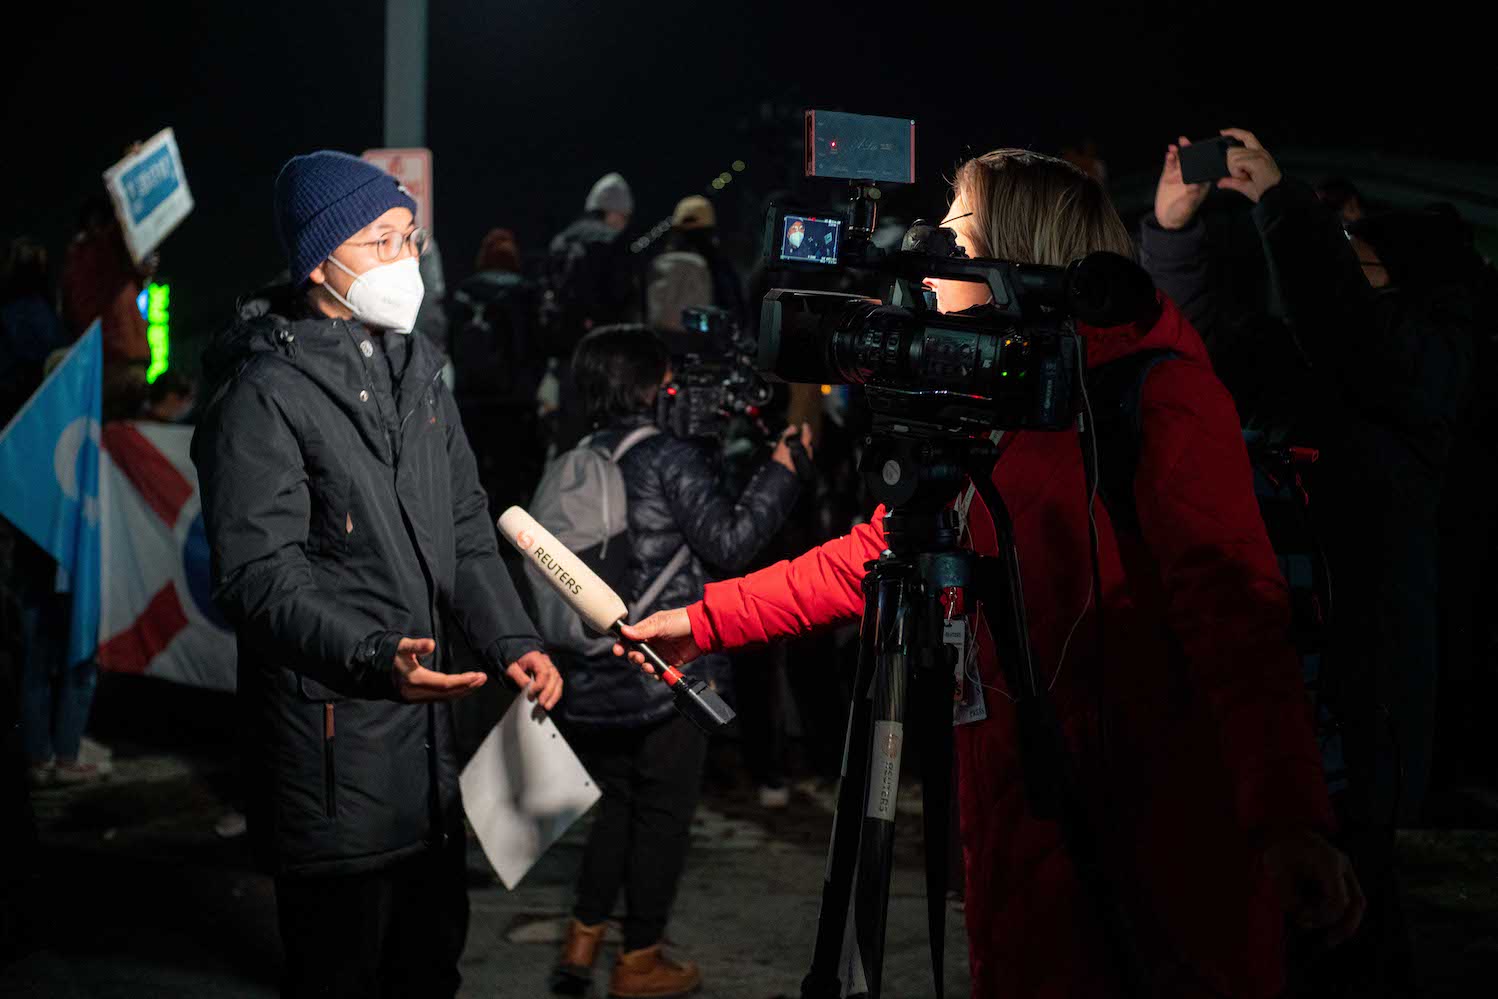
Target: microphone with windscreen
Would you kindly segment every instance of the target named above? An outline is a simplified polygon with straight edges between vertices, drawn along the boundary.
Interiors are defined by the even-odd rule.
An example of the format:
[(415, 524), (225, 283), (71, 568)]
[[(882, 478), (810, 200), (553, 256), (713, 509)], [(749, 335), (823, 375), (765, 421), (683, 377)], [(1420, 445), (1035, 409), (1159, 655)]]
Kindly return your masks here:
[(524, 509), (513, 505), (497, 520), (500, 533), (537, 568), (548, 583), (578, 614), (589, 627), (600, 634), (613, 635), (624, 645), (636, 648), (655, 668), (660, 679), (670, 688), (677, 710), (709, 734), (734, 720), (735, 713), (703, 678), (687, 676), (668, 664), (645, 643), (627, 640), (620, 629), (629, 614), (626, 604), (583, 560), (563, 545)]

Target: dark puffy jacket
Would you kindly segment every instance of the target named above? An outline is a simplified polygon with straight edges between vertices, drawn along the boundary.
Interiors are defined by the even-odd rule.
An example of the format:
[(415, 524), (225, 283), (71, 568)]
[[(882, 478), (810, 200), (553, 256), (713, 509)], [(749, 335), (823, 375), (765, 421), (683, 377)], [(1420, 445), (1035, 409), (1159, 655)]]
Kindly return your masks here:
[[(724, 491), (713, 456), (705, 445), (662, 432), (636, 445), (619, 460), (628, 502), (628, 521), (632, 553), (621, 596), (631, 604), (653, 583), (684, 543), (690, 547), (693, 556), (642, 614), (665, 608), (681, 607), (701, 599), (706, 582), (718, 574), (742, 571), (783, 525), (801, 490), (796, 476), (774, 461), (759, 469), (738, 498)], [(668, 717), (674, 706), (667, 687), (633, 669), (623, 669), (619, 659), (604, 657), (596, 660), (576, 659), (565, 661), (567, 691), (558, 710), (576, 725), (644, 726)], [(631, 430), (647, 421), (642, 416), (597, 433), (593, 439), (604, 448), (614, 446)], [(720, 656), (694, 662), (691, 670), (713, 677), (725, 664)]]
[(438, 651), (426, 665), (443, 670), (453, 625), (494, 673), (540, 645), (497, 552), (497, 542), (457, 410), (439, 375), (444, 358), (424, 337), (387, 335), (392, 358), (405, 358), (404, 374), (395, 388), (381, 343), (358, 323), (308, 316), (284, 290), (249, 303), (205, 355), (205, 377), (214, 388), (192, 444), (211, 550), (214, 596), (237, 632), (239, 689), (251, 769), (247, 811), (259, 857), (278, 873), (345, 872), (377, 868), (441, 839), (461, 822), (449, 707), (399, 703), (390, 666), (400, 637), (435, 637)]

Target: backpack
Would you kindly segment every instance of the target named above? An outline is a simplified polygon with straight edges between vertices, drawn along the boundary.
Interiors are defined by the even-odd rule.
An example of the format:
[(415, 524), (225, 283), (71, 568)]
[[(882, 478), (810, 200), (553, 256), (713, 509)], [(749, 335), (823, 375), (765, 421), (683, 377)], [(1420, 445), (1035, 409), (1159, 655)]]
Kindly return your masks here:
[(538, 306), (536, 285), (517, 275), (481, 272), (461, 284), (448, 296), (449, 320), (449, 352), (456, 374), (455, 396), (464, 401), (496, 402), (532, 406), (535, 390), (541, 375), (538, 337), (535, 330)]
[(561, 357), (568, 356), (577, 342), (590, 328), (624, 318), (613, 314), (616, 309), (615, 268), (621, 266), (618, 249), (612, 242), (588, 237), (584, 234), (564, 234), (553, 242), (545, 263), (545, 292), (540, 313), (547, 340), (548, 352)]
[[(1335, 794), (1347, 788), (1347, 774), (1338, 720), (1320, 689), (1322, 659), (1331, 604), (1330, 579), (1324, 555), (1310, 513), (1310, 497), (1303, 484), (1299, 467), (1317, 459), (1315, 451), (1287, 446), (1276, 436), (1245, 430), (1258, 506), (1281, 572), (1289, 588), (1292, 608), (1291, 640), (1301, 665), (1302, 678), (1312, 705), (1315, 730), (1329, 792)], [(1142, 439), (1142, 393), (1146, 377), (1155, 366), (1182, 356), (1171, 350), (1143, 351), (1097, 367), (1088, 374), (1087, 384), (1098, 451), (1098, 493), (1117, 534), (1137, 538), (1142, 535), (1133, 491)]]
[(668, 251), (657, 256), (651, 265), (647, 296), (647, 321), (654, 329), (682, 331), (682, 310), (689, 308), (710, 307), (715, 304), (711, 270), (705, 258), (698, 253), (686, 251)]
[[(628, 538), (627, 495), (618, 462), (637, 444), (661, 432), (654, 425), (635, 428), (609, 450), (599, 445), (595, 434), (549, 463), (529, 507), (529, 513), (601, 578), (610, 587), (621, 594), (632, 551)], [(547, 648), (580, 658), (597, 658), (609, 655), (614, 638), (590, 633), (575, 610), (548, 584), (537, 565), (526, 559), (525, 577), (535, 611), (534, 622)], [(691, 558), (690, 548), (683, 544), (652, 583), (630, 605), (630, 620), (638, 620)]]

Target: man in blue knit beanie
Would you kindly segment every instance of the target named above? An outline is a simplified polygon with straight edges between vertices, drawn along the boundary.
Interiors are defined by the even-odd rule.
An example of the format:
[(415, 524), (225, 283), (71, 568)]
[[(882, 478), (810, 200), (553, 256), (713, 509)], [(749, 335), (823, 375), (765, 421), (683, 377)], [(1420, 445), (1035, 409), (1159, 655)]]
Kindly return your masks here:
[(452, 998), (467, 928), (466, 851), (451, 705), (496, 677), (506, 678), (549, 710), (563, 688), (504, 567), (468, 440), (442, 377), (443, 355), (412, 327), (423, 293), (417, 262), (427, 238), (414, 224), (414, 202), (393, 178), (354, 156), (323, 150), (289, 160), (274, 183), (274, 218), (290, 281), (252, 296), (204, 354), (204, 397), (210, 400), (192, 442), (212, 560), (213, 600), (235, 630), (249, 774), (246, 812), (256, 857), (275, 875), (279, 921), (286, 960), (282, 996)]

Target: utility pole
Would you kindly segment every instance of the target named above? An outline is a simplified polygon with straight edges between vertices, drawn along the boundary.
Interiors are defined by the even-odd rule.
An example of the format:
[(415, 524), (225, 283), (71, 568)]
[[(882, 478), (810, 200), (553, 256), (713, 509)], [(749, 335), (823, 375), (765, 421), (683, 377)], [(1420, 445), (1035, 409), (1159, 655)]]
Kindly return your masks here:
[(388, 148), (424, 147), (426, 143), (426, 115), (428, 28), (428, 0), (386, 0), (385, 76), (384, 93), (384, 146)]

